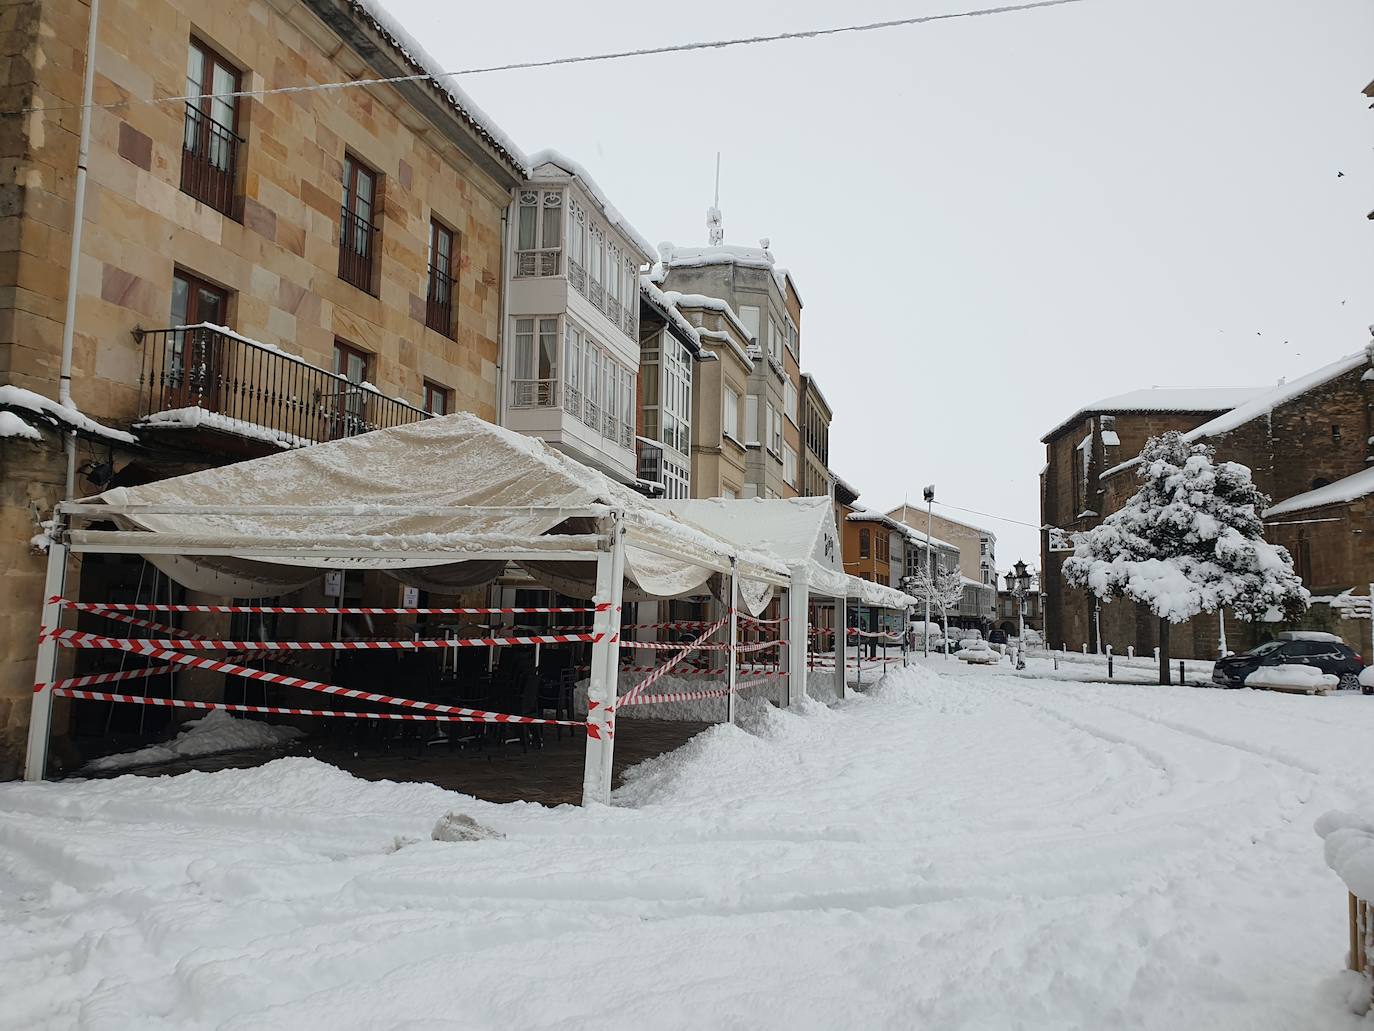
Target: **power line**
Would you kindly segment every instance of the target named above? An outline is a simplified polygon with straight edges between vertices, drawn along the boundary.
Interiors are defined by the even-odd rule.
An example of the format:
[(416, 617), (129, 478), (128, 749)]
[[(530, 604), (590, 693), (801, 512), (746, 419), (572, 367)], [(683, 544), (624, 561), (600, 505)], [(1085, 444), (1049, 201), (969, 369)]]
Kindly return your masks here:
[(963, 508), (946, 503), (936, 501), (936, 507), (940, 506), (957, 511), (981, 516), (1040, 530), (1044, 529), (1043, 524), (1033, 524), (1001, 515)]
[(844, 26), (668, 45), (657, 47), (599, 53), (477, 67), (434, 73), (427, 72), (407, 75), (217, 93), (190, 94), (146, 99), (141, 98), (86, 105), (68, 104), (39, 107), (32, 106), (0, 113), (4, 116), (78, 109), (116, 109), (138, 104), (171, 104), (198, 100), (260, 97), (445, 79), (460, 76), (542, 68), (711, 49), (815, 38), (848, 33), (869, 32), (949, 20), (997, 15), (1084, 2), (1086, 0), (1034, 0), (1030, 2), (955, 12), (949, 12)]

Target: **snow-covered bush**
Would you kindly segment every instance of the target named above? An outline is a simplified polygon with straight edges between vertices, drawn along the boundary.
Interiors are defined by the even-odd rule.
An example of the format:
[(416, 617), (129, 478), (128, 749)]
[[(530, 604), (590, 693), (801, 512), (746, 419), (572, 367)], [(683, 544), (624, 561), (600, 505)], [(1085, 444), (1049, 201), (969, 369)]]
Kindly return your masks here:
[(1339, 677), (1325, 673), (1315, 666), (1295, 663), (1261, 667), (1248, 675), (1244, 682), (1247, 687), (1258, 688), (1286, 688), (1310, 691), (1325, 691), (1335, 689), (1339, 682)]
[(1092, 529), (1075, 535), (1075, 552), (1062, 566), (1067, 583), (1087, 589), (1104, 601), (1123, 596), (1147, 606), (1160, 620), (1161, 676), (1167, 676), (1168, 626), (1224, 606), (1245, 621), (1264, 618), (1276, 610), (1286, 619), (1296, 619), (1307, 608), (1309, 595), (1294, 572), (1288, 550), (1263, 539), (1262, 513), (1270, 500), (1253, 484), (1249, 468), (1234, 462), (1214, 463), (1214, 448), (1203, 444), (1189, 445), (1178, 432), (1150, 438), (1142, 452), (1138, 474), (1142, 486), (1126, 505)]

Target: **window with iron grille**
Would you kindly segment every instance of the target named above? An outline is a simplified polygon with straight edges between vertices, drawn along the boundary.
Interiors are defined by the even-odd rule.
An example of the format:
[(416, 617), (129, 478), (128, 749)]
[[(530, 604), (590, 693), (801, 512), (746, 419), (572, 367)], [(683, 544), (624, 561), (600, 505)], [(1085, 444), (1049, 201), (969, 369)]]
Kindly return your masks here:
[(562, 242), (563, 200), (562, 192), (558, 190), (522, 190), (518, 194), (516, 261), (515, 276), (520, 277), (546, 277), (559, 275)]
[(336, 424), (335, 437), (350, 436), (365, 431), (368, 424), (369, 392), (361, 386), (368, 382), (371, 364), (371, 355), (345, 342), (335, 340), (333, 371), (338, 378), (336, 399), (333, 408)]
[(199, 40), (192, 38), (189, 43), (185, 93), (191, 100), (186, 100), (180, 190), (225, 214), (238, 219), (237, 173), (244, 142), (238, 134), (238, 103), (236, 97), (226, 95), (240, 90), (240, 71)]
[(450, 338), (454, 336), (455, 271), (458, 267), (457, 234), (436, 220), (431, 220), (428, 254), (428, 276), (426, 300), (426, 325)]
[(379, 174), (350, 155), (346, 155), (344, 161), (339, 248), (339, 277), (366, 292), (375, 294), (374, 281), (374, 258), (377, 249), (376, 202)]

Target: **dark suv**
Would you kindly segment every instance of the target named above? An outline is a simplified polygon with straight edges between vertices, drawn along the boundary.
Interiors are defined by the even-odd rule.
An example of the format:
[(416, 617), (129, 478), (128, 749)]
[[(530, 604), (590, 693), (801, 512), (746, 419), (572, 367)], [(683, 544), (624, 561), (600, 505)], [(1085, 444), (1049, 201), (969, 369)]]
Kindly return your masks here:
[(1340, 689), (1350, 690), (1360, 688), (1359, 675), (1363, 667), (1362, 657), (1332, 635), (1290, 636), (1285, 633), (1276, 640), (1268, 642), (1246, 652), (1218, 660), (1214, 665), (1212, 680), (1216, 686), (1231, 688), (1243, 687), (1246, 676), (1263, 666), (1274, 666), (1284, 664), (1303, 664), (1317, 667), (1324, 673), (1337, 675)]
[(989, 644), (998, 645), (1005, 645), (1009, 643), (1007, 631), (1000, 629), (994, 629), (988, 632), (987, 640)]

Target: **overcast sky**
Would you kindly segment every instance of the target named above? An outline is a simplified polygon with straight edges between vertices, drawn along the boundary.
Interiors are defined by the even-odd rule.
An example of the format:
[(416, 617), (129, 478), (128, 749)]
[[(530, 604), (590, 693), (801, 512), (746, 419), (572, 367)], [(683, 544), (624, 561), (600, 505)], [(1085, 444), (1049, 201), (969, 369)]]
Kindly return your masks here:
[[(1268, 384), (1363, 348), (1374, 313), (1371, 267), (1374, 117), (1360, 91), (1374, 76), (1374, 3), (1358, 0), (1087, 0), (1062, 7), (826, 38), (466, 77), (460, 83), (527, 152), (551, 145), (581, 161), (646, 239), (704, 245), (716, 150), (722, 151), (721, 205), (727, 242), (754, 246), (765, 235), (803, 294), (802, 368), (816, 376), (835, 410), (830, 463), (870, 507), (891, 508), (932, 480), (945, 502), (1036, 524), (1043, 433), (1084, 403), (1142, 385)], [(710, 1), (655, 6), (596, 0), (480, 5), (439, 0), (385, 0), (447, 68), (835, 25), (986, 6), (978, 0)], [(975, 517), (998, 533), (1000, 566), (1039, 552), (1034, 528)]]

